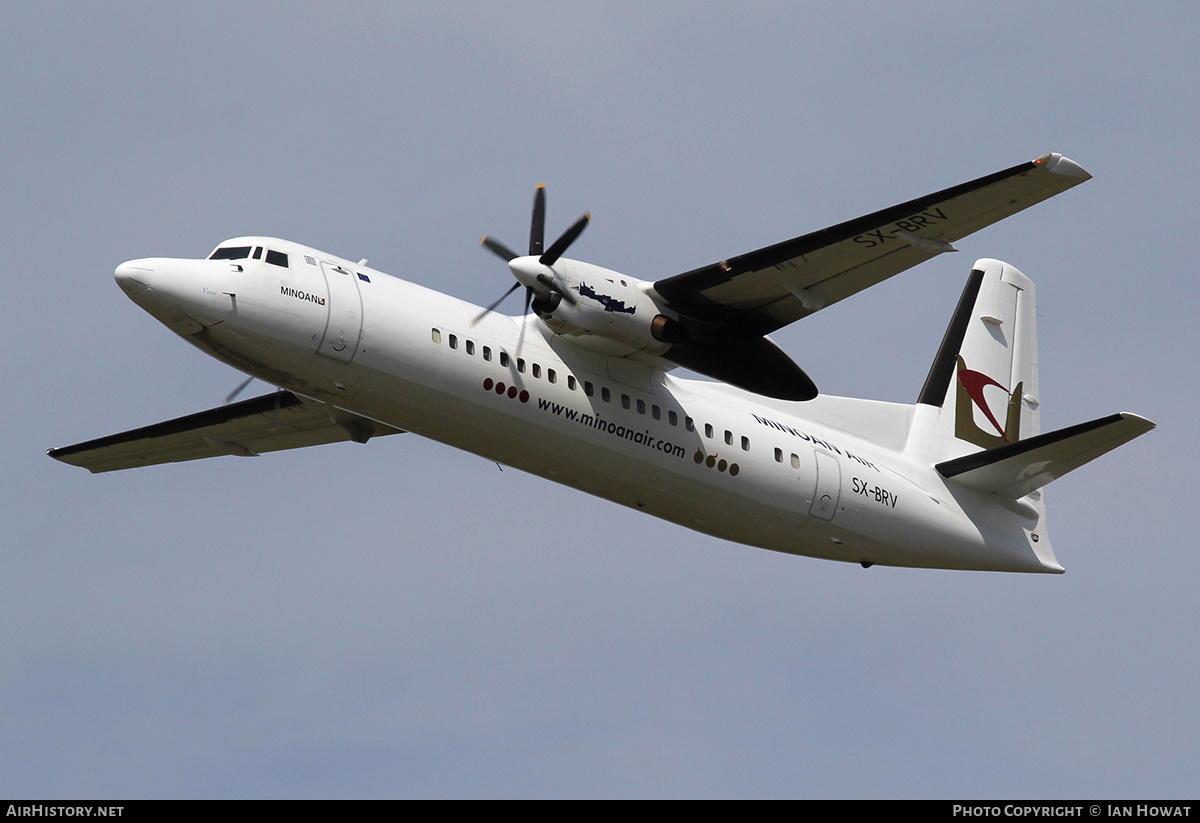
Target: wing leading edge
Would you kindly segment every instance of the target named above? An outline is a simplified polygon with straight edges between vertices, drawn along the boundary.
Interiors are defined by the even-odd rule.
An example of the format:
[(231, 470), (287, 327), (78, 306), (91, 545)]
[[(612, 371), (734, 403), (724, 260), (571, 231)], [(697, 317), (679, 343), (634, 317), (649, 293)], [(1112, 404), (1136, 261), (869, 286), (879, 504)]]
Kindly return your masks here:
[(397, 429), (308, 400), (286, 391), (278, 392), (71, 446), (48, 450), (48, 455), (59, 461), (98, 473), (224, 455), (255, 456), (261, 453), (352, 440), (363, 444), (372, 436), (399, 433)]
[(670, 307), (686, 317), (735, 327), (744, 334), (764, 335), (878, 283), (943, 252), (954, 251), (952, 242), (1090, 179), (1091, 175), (1076, 163), (1055, 152), (990, 175), (780, 243), (655, 282), (654, 289)]

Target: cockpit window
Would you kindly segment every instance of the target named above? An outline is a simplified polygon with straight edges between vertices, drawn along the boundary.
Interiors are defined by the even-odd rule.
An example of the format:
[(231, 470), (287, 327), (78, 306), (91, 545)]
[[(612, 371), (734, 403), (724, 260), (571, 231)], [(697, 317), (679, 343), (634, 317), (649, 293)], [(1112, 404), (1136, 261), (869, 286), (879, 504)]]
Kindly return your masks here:
[(232, 260), (249, 258), (251, 253), (251, 246), (239, 246), (237, 247), (224, 247), (216, 249), (210, 256), (209, 260), (221, 260), (225, 259)]
[(229, 247), (220, 247), (213, 252), (208, 259), (213, 260), (235, 260), (252, 258), (256, 260), (263, 259), (265, 251), (265, 262), (274, 265), (285, 268), (289, 268), (289, 256), (285, 253), (261, 247), (241, 246), (233, 246)]

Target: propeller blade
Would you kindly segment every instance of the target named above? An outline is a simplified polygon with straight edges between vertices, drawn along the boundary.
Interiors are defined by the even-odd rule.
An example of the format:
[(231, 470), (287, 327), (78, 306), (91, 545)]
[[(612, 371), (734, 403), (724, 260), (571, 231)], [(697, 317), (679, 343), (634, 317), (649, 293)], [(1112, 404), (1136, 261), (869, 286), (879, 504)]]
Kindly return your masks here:
[(518, 281), (498, 299), (491, 304), (475, 317), (471, 321), (472, 325), (492, 311), (521, 285)]
[(227, 405), (237, 396), (254, 380), (254, 375), (248, 377), (224, 399), (224, 405)]
[(575, 222), (566, 232), (557, 239), (545, 253), (541, 255), (540, 261), (543, 265), (552, 266), (579, 236), (587, 226), (590, 220), (590, 212)]
[(539, 256), (543, 254), (546, 204), (545, 199), (545, 189), (544, 184), (539, 184), (536, 190), (532, 216), (529, 249), (529, 256)]
[(577, 300), (569, 291), (561, 285), (557, 277), (552, 278), (544, 275), (539, 275), (538, 281), (547, 287), (550, 291), (559, 295), (570, 305), (577, 305)]
[[(486, 235), (481, 240), (481, 245), (510, 264), (510, 271), (519, 279), (510, 289), (471, 320), (472, 325), (497, 308), (513, 291), (530, 282), (535, 276), (539, 287), (526, 286), (526, 292), (523, 316), (528, 316), (534, 299), (545, 300), (546, 294), (541, 291), (541, 287), (551, 294), (555, 294), (572, 306), (577, 305), (578, 300), (554, 272), (552, 267), (581, 234), (590, 222), (590, 213), (586, 214), (569, 227), (549, 248), (545, 249), (545, 235), (546, 197), (544, 184), (540, 184), (536, 187), (532, 213), (529, 246), (529, 258), (537, 258), (541, 265), (550, 268), (549, 272), (540, 273), (532, 260), (525, 259), (503, 243)], [(518, 350), (523, 339), (524, 325), (518, 341)], [(520, 257), (520, 263), (513, 264)], [(543, 308), (550, 308), (548, 302)]]
[(482, 245), (507, 262), (513, 260), (519, 256), (504, 244), (486, 235), (480, 240)]
[(523, 343), (523, 339), (527, 322), (527, 317), (529, 313), (533, 297), (533, 290), (527, 287), (526, 292), (524, 309), (522, 315), (521, 326), (516, 349), (515, 355), (519, 360)]

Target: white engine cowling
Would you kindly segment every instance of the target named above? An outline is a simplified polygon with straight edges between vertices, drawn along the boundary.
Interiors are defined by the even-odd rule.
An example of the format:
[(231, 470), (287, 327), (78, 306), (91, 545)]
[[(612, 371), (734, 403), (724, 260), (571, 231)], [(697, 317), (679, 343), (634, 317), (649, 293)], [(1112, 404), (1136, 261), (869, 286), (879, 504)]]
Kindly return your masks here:
[(556, 294), (536, 299), (532, 307), (551, 330), (569, 338), (578, 345), (607, 355), (623, 356), (639, 351), (655, 355), (664, 354), (685, 332), (677, 320), (659, 306), (648, 293), (651, 284), (605, 268), (573, 260), (561, 259), (553, 265), (558, 284), (577, 299), (573, 305)]

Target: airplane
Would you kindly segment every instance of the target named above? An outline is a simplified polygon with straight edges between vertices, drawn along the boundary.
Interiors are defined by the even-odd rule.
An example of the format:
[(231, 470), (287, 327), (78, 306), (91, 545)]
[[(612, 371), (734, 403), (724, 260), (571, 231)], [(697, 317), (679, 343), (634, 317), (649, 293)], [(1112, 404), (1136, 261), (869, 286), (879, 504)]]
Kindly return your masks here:
[[(766, 335), (940, 254), (964, 236), (1091, 179), (1082, 166), (1054, 152), (993, 174), (783, 242), (653, 282), (563, 256), (591, 219), (585, 214), (548, 247), (545, 242), (545, 189), (536, 189), (527, 255), (485, 235), (481, 244), (506, 262), (515, 282), (499, 300), (484, 308), (321, 251), (273, 237), (245, 236), (223, 242), (205, 259), (135, 258), (116, 267), (116, 281), (132, 300), (182, 338), (231, 367), (279, 387), (274, 393), (48, 452), (55, 459), (96, 473), (224, 455), (253, 456), (273, 451), (412, 432), (725, 540), (797, 555), (871, 565), (1062, 574), (1050, 545), (1042, 486), (1155, 427), (1143, 417), (1123, 412), (1051, 432), (1041, 433), (1034, 285), (1008, 263), (986, 258), (976, 261), (915, 404), (822, 395), (806, 372)], [(500, 301), (524, 287), (525, 311), (516, 317), (497, 312)], [(680, 366), (710, 380), (673, 375)]]

